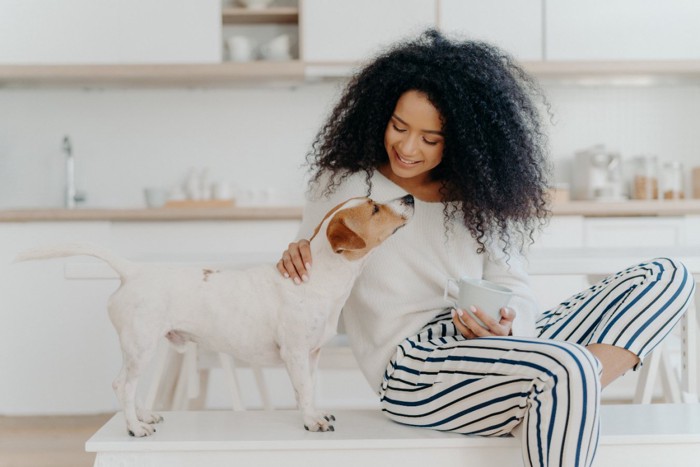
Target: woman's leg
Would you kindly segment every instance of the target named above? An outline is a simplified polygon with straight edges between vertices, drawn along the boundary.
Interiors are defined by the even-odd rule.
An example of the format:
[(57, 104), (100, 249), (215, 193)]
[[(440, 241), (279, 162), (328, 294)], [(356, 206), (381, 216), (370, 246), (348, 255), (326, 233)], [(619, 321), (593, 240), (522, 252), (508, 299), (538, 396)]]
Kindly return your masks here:
[(596, 359), (582, 347), (572, 343), (523, 338), (485, 338), (466, 340), (455, 331), (449, 311), (438, 317), (419, 334), (403, 342), (388, 369), (381, 391), (382, 410), (392, 419), (400, 423), (446, 431), (485, 436), (497, 436), (509, 433), (519, 426), (524, 464), (531, 466), (588, 466), (592, 463), (598, 440), (599, 421), (598, 414), (600, 389), (599, 378), (600, 366)]
[(682, 263), (668, 258), (655, 258), (612, 275), (547, 311), (537, 322), (540, 337), (583, 344), (601, 361), (603, 368), (601, 383), (603, 387), (628, 370), (634, 367), (665, 338), (686, 311), (693, 296), (695, 285), (694, 279)]

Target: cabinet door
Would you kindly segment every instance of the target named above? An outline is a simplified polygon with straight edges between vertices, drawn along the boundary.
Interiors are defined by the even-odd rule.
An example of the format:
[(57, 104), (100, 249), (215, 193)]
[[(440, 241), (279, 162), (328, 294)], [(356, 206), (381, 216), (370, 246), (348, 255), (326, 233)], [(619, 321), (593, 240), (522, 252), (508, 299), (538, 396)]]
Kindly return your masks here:
[(661, 247), (681, 246), (685, 244), (685, 219), (672, 217), (666, 218), (641, 218), (615, 218), (585, 219), (584, 246), (592, 248), (616, 248)]
[(700, 2), (692, 0), (571, 0), (547, 2), (545, 23), (546, 29), (546, 60), (629, 60), (700, 59), (700, 35), (698, 31), (700, 23)]
[(441, 29), (447, 33), (460, 35), (470, 39), (481, 40), (492, 43), (502, 48), (519, 60), (543, 60), (543, 39), (542, 0), (441, 0), (439, 12), (439, 24)]
[(0, 64), (136, 64), (159, 63), (213, 63), (221, 61), (221, 4), (219, 0), (64, 0), (58, 1), (34, 0), (3, 0), (0, 5)]
[(436, 26), (436, 0), (304, 0), (301, 5), (302, 27), (302, 59), (311, 62), (353, 62), (368, 59), (386, 46), (397, 40), (417, 35), (425, 29)]

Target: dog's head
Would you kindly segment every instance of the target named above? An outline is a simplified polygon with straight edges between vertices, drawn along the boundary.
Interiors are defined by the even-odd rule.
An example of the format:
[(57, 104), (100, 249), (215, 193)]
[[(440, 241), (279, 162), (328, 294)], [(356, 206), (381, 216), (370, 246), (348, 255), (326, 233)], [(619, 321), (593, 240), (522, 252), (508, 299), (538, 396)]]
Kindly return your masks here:
[(326, 216), (328, 220), (325, 234), (333, 251), (344, 256), (350, 260), (360, 259), (402, 227), (410, 220), (414, 212), (414, 197), (409, 195), (381, 204), (369, 198), (353, 198), (336, 207)]

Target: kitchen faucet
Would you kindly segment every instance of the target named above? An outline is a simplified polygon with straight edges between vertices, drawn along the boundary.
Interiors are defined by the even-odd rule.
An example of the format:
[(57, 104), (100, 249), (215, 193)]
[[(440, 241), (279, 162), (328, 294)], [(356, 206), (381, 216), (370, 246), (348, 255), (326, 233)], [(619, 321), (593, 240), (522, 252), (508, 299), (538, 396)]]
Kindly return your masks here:
[(86, 197), (84, 193), (77, 191), (75, 183), (75, 164), (74, 157), (72, 153), (72, 147), (69, 136), (64, 136), (62, 148), (65, 155), (65, 187), (64, 194), (65, 208), (70, 209), (74, 209), (77, 203), (85, 201)]

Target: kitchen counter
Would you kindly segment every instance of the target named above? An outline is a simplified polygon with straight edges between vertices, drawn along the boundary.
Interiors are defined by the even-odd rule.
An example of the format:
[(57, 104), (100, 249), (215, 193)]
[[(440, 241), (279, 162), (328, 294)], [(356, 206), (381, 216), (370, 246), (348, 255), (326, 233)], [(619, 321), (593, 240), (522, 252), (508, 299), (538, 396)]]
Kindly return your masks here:
[[(302, 214), (302, 206), (242, 206), (227, 208), (172, 208), (150, 209), (116, 209), (80, 208), (72, 210), (62, 209), (32, 209), (0, 210), (0, 222), (88, 221), (198, 221), (221, 220), (291, 220), (300, 219)], [(700, 200), (663, 201), (645, 201), (599, 202), (577, 201), (555, 203), (552, 209), (554, 216), (573, 215), (591, 217), (671, 216), (700, 215)]]
[(302, 211), (302, 206), (247, 206), (245, 207), (215, 208), (174, 208), (140, 209), (93, 208), (61, 209), (32, 209), (0, 210), (0, 222), (34, 222), (57, 221), (197, 221), (224, 220), (258, 221), (273, 220), (290, 220), (301, 219)]

